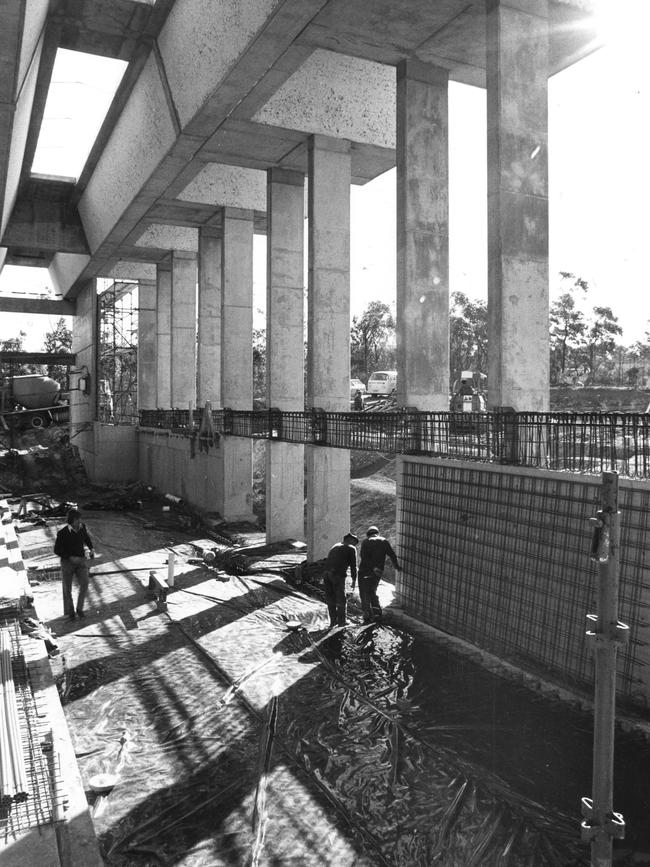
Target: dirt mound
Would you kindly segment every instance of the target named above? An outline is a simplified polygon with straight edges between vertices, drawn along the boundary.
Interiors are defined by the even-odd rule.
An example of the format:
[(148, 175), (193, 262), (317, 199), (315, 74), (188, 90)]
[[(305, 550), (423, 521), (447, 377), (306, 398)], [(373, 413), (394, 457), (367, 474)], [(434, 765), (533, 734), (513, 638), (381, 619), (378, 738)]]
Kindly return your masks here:
[(0, 450), (0, 487), (6, 492), (17, 494), (31, 492), (46, 492), (56, 496), (66, 496), (89, 488), (89, 482), (77, 448), (69, 442), (68, 436), (59, 429), (59, 435), (55, 436), (48, 431), (34, 431), (24, 436), (9, 449)]
[(579, 413), (600, 412), (644, 413), (650, 403), (650, 393), (643, 390), (609, 386), (596, 386), (577, 388), (563, 386), (550, 388), (550, 406), (552, 412), (575, 412)]
[(350, 474), (352, 479), (359, 478), (364, 478), (373, 475), (378, 475), (395, 480), (396, 476), (396, 460), (395, 455), (388, 453), (381, 453), (369, 451), (360, 451), (356, 450), (350, 452), (351, 456), (351, 469)]

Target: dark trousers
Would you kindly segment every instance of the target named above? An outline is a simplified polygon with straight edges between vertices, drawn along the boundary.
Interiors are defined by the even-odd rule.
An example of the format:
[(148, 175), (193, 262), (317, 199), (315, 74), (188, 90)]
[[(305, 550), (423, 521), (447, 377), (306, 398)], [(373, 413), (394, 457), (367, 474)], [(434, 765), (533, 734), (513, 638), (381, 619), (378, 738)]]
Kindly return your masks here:
[(358, 581), (361, 604), (363, 615), (365, 620), (381, 616), (382, 610), (377, 594), (380, 577), (372, 573), (371, 574), (359, 575)]
[(72, 596), (72, 586), (73, 578), (76, 577), (79, 590), (76, 609), (77, 613), (82, 613), (86, 594), (88, 587), (89, 575), (87, 563), (85, 557), (72, 557), (68, 558), (61, 558), (61, 566), (64, 615), (74, 615), (75, 608)]
[(346, 621), (346, 601), (345, 588), (346, 578), (345, 574), (338, 575), (331, 572), (327, 572), (324, 577), (324, 588), (326, 603), (327, 603), (331, 626), (340, 625), (345, 625)]

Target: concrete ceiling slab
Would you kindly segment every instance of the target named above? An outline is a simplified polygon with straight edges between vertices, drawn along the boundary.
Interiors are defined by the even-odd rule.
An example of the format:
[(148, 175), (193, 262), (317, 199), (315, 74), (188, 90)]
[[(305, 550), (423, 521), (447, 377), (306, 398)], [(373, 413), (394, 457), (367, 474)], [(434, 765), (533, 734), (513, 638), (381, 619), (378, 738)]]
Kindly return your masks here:
[(101, 276), (108, 279), (121, 280), (156, 280), (156, 265), (152, 263), (138, 262), (125, 260), (121, 260), (117, 262)]
[[(129, 69), (70, 202), (78, 204), (93, 256), (78, 273), (83, 254), (58, 253), (77, 258), (54, 261), (60, 277), (79, 281), (95, 276), (133, 247), (133, 232), (147, 235), (153, 224), (170, 226), (175, 219), (193, 228), (219, 220), (219, 206), (253, 206), (257, 227), (264, 219), (253, 190), (230, 183), (235, 166), (262, 174), (273, 165), (306, 172), (307, 138), (313, 133), (345, 137), (351, 142), (353, 180), (362, 183), (394, 166), (394, 66), (406, 57), (445, 67), (453, 80), (482, 85), (485, 72), (485, 0), (259, 0), (158, 0), (154, 5), (138, 0), (48, 0), (4, 0), (0, 16), (0, 184), (4, 185), (10, 169), (15, 186), (22, 166), (22, 183), (37, 134), (54, 45), (129, 60)], [(590, 0), (549, 0), (551, 72), (563, 68), (596, 47)], [(22, 117), (17, 130), (17, 92), (44, 41), (46, 48), (31, 120)], [(42, 256), (19, 235), (9, 255)]]
[(159, 224), (152, 224), (147, 226), (137, 240), (135, 247), (150, 247), (155, 249), (174, 250), (193, 252), (198, 251), (198, 234), (196, 230), (190, 227)]
[(196, 177), (176, 196), (182, 201), (229, 206), (246, 209), (266, 211), (266, 172), (247, 168), (210, 163), (202, 167)]
[(389, 66), (317, 48), (255, 114), (252, 120), (260, 124), (290, 128), (312, 134), (319, 134), (391, 148), (395, 148), (395, 69)]
[[(301, 33), (300, 43), (395, 66), (401, 60), (412, 57), (448, 68), (451, 80), (472, 84), (485, 78), (485, 0), (411, 0), (397, 4), (391, 0), (330, 0)], [(549, 59), (551, 73), (558, 72), (594, 48), (597, 36), (593, 14), (595, 3), (590, 0), (549, 0)]]

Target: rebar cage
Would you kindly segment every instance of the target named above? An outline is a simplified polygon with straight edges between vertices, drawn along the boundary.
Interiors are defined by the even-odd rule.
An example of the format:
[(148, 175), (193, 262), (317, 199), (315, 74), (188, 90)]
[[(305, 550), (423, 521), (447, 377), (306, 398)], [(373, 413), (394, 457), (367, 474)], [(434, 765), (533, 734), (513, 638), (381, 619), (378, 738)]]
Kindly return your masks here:
[[(251, 411), (219, 409), (211, 411), (212, 429), (219, 434), (342, 448), (439, 457), (456, 460), (503, 464), (582, 473), (613, 471), (630, 478), (650, 478), (650, 414), (594, 413), (524, 413), (502, 412), (474, 413), (424, 412), (409, 410), (389, 412), (327, 412), (319, 409), (291, 412), (275, 409)], [(139, 421), (141, 427), (161, 429), (187, 436), (199, 436), (204, 410), (140, 410)]]
[[(398, 532), (404, 572), (397, 576), (397, 592), (405, 612), (513, 662), (554, 672), (568, 682), (586, 687), (593, 682), (592, 656), (586, 638), (586, 615), (596, 611), (597, 565), (589, 560), (589, 518), (599, 509), (600, 483), (594, 479), (535, 473), (507, 468), (470, 466), (426, 459), (404, 458), (398, 493)], [(650, 530), (650, 492), (632, 483), (621, 486), (620, 619), (630, 626), (630, 642), (618, 654), (618, 683), (621, 696), (634, 705), (646, 690), (642, 673), (650, 660), (645, 624), (650, 610), (650, 577), (645, 566), (645, 541)]]

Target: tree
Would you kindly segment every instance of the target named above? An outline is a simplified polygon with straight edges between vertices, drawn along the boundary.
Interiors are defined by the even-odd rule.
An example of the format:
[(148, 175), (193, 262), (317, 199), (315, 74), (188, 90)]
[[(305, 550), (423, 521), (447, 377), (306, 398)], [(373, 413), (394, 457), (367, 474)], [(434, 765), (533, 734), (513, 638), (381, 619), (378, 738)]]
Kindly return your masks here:
[(394, 344), (395, 324), (393, 316), (388, 305), (380, 301), (371, 301), (360, 317), (353, 317), (351, 329), (351, 374), (355, 377), (360, 376), (367, 379), (371, 367), (393, 369), (395, 365), (395, 353)]
[(451, 294), (450, 315), (450, 374), (452, 380), (459, 379), (462, 370), (471, 370), (487, 373), (488, 322), (488, 315), (486, 302), (482, 300), (472, 301), (464, 293), (456, 291)]
[(45, 334), (43, 346), (43, 351), (50, 353), (70, 353), (72, 345), (72, 332), (67, 326), (65, 317), (60, 317), (53, 329)]
[(564, 380), (572, 358), (572, 354), (581, 346), (586, 330), (586, 326), (583, 313), (577, 309), (575, 299), (571, 292), (562, 294), (551, 306), (549, 317), (550, 327), (550, 366), (551, 384), (555, 385)]
[[(45, 334), (43, 345), (43, 351), (50, 353), (67, 353), (71, 352), (72, 342), (72, 331), (68, 328), (64, 317), (60, 317), (53, 329)], [(64, 389), (67, 385), (67, 368), (62, 365), (47, 365), (47, 374), (61, 384)]]
[(254, 400), (266, 400), (266, 361), (267, 357), (266, 344), (266, 330), (262, 328), (253, 329), (253, 394)]
[[(0, 340), (0, 352), (18, 352), (23, 351), (23, 342), (26, 336), (26, 332), (20, 331), (18, 337), (11, 338), (4, 340)], [(34, 372), (29, 366), (23, 365), (18, 366), (14, 363), (10, 362), (2, 362), (0, 365), (0, 377), (6, 377), (12, 375), (19, 375)]]
[(611, 307), (595, 306), (593, 310), (593, 317), (587, 326), (584, 349), (581, 353), (583, 365), (589, 384), (595, 384), (599, 367), (611, 359), (616, 347), (616, 336), (622, 335), (622, 329), (618, 324), (618, 319), (613, 313)]
[(551, 386), (563, 381), (576, 360), (574, 356), (583, 343), (586, 326), (584, 315), (576, 306), (576, 294), (581, 293), (585, 295), (589, 290), (588, 282), (572, 273), (562, 271), (560, 275), (567, 290), (552, 304), (549, 312), (550, 360), (550, 368)]

